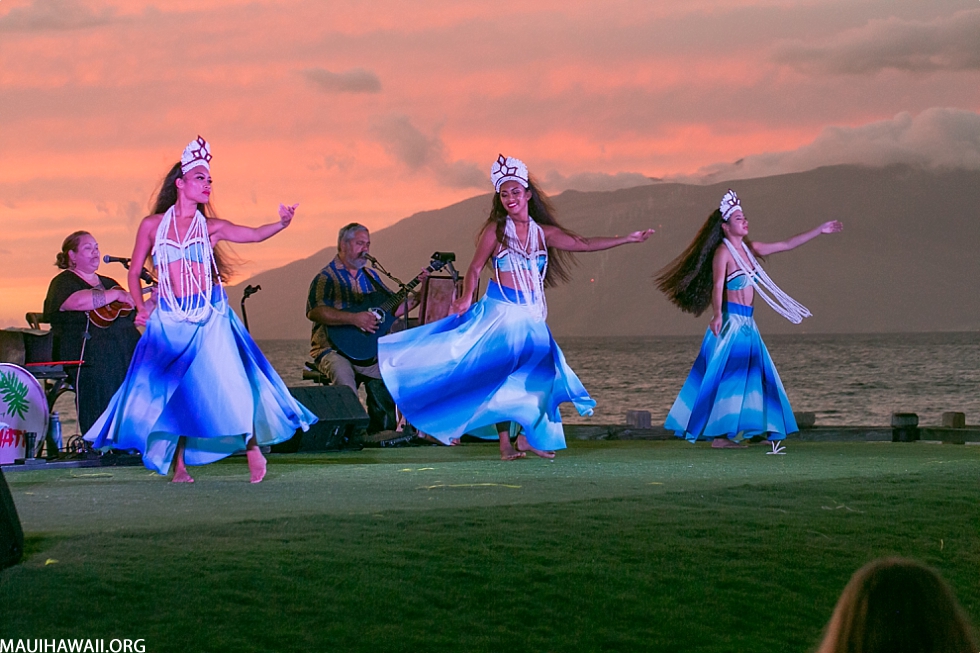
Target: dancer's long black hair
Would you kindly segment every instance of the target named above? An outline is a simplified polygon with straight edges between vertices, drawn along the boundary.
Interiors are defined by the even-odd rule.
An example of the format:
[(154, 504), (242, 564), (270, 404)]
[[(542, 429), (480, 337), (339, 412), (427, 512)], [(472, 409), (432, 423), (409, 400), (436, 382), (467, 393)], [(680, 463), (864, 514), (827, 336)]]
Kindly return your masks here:
[[(151, 215), (162, 214), (177, 203), (178, 193), (175, 181), (183, 176), (181, 163), (177, 162), (166, 175), (151, 207)], [(219, 274), (223, 283), (226, 283), (235, 272), (235, 264), (238, 260), (234, 253), (223, 243), (218, 243), (214, 248), (214, 260)], [(206, 219), (217, 218), (216, 213), (210, 203), (203, 204), (199, 203), (198, 208)]]
[[(540, 225), (549, 225), (554, 226), (576, 239), (582, 238), (561, 225), (557, 222), (555, 210), (546, 194), (542, 192), (533, 177), (529, 177), (527, 192), (531, 194), (528, 203), (528, 215)], [(576, 261), (572, 253), (564, 250), (548, 247), (548, 264), (544, 287), (552, 287), (568, 281), (570, 277), (569, 269), (575, 265)], [(493, 195), (491, 211), (483, 229), (491, 225), (495, 226), (496, 239), (502, 245), (506, 246), (504, 233), (508, 214), (500, 199), (499, 191)]]
[[(667, 295), (668, 299), (682, 310), (699, 316), (711, 306), (713, 286), (713, 258), (716, 250), (721, 245), (725, 235), (722, 227), (724, 223), (721, 211), (716, 209), (708, 218), (684, 252), (659, 271), (655, 278), (659, 289)], [(742, 239), (756, 257), (762, 261), (748, 237)]]

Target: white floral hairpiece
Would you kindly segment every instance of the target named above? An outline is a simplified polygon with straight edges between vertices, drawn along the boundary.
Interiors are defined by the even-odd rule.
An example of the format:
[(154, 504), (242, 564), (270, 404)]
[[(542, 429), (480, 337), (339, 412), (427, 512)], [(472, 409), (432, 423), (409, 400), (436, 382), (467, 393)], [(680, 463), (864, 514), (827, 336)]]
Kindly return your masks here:
[(499, 192), (501, 186), (504, 182), (512, 180), (519, 182), (526, 190), (529, 186), (527, 166), (519, 159), (512, 157), (505, 157), (501, 153), (491, 167), (491, 180), (495, 188), (495, 192)]
[(202, 166), (209, 170), (209, 163), (212, 158), (209, 145), (205, 139), (199, 135), (196, 139), (190, 142), (185, 149), (181, 157), (181, 165), (182, 173), (186, 173), (191, 169), (198, 166)]
[(722, 219), (727, 222), (735, 210), (741, 210), (740, 200), (734, 190), (730, 189), (723, 197), (720, 203), (719, 208), (722, 214)]

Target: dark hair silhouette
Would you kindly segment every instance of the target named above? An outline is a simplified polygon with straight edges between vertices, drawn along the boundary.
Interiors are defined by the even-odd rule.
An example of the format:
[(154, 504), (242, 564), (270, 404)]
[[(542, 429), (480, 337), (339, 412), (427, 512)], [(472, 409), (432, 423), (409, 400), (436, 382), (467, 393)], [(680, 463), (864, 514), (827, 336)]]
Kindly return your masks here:
[[(558, 223), (554, 209), (548, 197), (541, 191), (533, 177), (529, 177), (529, 186), (527, 190), (530, 195), (528, 202), (528, 212), (530, 217), (540, 225), (547, 225), (554, 226), (574, 238), (579, 239), (578, 235), (565, 228)], [(559, 249), (548, 247), (548, 263), (545, 281), (545, 287), (552, 287), (568, 281), (570, 277), (569, 268), (577, 264), (571, 252)], [(500, 199), (500, 195), (498, 191), (493, 197), (492, 207), (484, 228), (494, 224), (497, 241), (502, 245), (506, 245), (504, 234), (508, 214)]]
[(916, 561), (900, 558), (884, 558), (870, 562), (853, 575), (838, 601), (817, 653), (977, 653), (978, 649), (969, 623), (951, 590), (936, 571)]
[(72, 251), (77, 253), (81, 238), (85, 236), (92, 236), (89, 232), (83, 230), (79, 230), (68, 235), (63, 242), (62, 249), (56, 256), (56, 260), (55, 265), (61, 269), (69, 269), (72, 267), (68, 252)]
[[(714, 253), (725, 237), (723, 230), (724, 221), (720, 210), (716, 209), (709, 216), (696, 235), (694, 239), (684, 252), (657, 273), (656, 280), (658, 288), (667, 295), (668, 299), (684, 311), (699, 316), (711, 305), (713, 285), (713, 261)], [(764, 260), (756, 251), (750, 240), (746, 237), (742, 240), (758, 259)]]

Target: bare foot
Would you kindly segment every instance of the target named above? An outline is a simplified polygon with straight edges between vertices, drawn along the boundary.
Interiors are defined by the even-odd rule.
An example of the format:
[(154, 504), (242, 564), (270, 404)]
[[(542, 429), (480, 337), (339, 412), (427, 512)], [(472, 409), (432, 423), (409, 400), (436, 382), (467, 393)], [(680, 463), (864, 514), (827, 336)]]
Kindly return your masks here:
[(262, 481), (266, 473), (267, 465), (266, 460), (259, 449), (256, 447), (246, 450), (246, 454), (251, 478), (250, 482), (254, 484)]
[(185, 437), (179, 437), (174, 457), (174, 475), (171, 482), (176, 483), (193, 483), (194, 479), (188, 474), (184, 461), (183, 453), (185, 445)]
[(178, 468), (175, 468), (174, 475), (171, 481), (173, 483), (192, 483), (195, 481), (187, 472), (185, 467), (182, 466)]
[(748, 448), (747, 445), (741, 444), (731, 440), (726, 437), (715, 437), (712, 442), (711, 447), (714, 448), (724, 448), (743, 449)]
[(537, 449), (531, 446), (524, 435), (522, 434), (517, 436), (517, 450), (521, 452), (531, 452), (542, 458), (551, 459), (555, 458), (555, 451), (546, 451)]
[(500, 448), (501, 460), (509, 461), (525, 457), (525, 453), (514, 449), (508, 438), (503, 438), (500, 443)]

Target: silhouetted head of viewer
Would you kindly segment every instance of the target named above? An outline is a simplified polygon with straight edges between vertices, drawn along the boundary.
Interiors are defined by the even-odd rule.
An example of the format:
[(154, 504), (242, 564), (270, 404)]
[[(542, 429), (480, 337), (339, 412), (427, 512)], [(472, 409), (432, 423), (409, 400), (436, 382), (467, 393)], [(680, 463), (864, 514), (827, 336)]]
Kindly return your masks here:
[(817, 653), (975, 653), (979, 651), (969, 622), (950, 588), (937, 572), (916, 561), (899, 558), (882, 558), (869, 563), (855, 573), (845, 588), (837, 604)]

